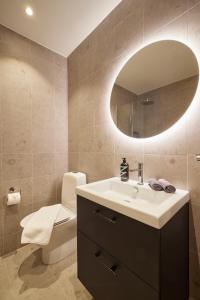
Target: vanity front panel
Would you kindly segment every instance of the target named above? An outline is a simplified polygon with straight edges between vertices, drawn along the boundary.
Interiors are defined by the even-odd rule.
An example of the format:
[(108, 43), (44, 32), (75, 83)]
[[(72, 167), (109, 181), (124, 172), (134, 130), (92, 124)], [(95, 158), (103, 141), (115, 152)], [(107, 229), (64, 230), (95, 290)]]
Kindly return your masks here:
[(154, 228), (137, 221), (84, 198), (78, 195), (77, 213), (78, 215), (78, 229), (85, 234), (91, 239), (121, 261), (133, 271), (138, 276), (142, 278), (152, 287), (158, 290), (159, 284), (159, 251), (160, 231)]

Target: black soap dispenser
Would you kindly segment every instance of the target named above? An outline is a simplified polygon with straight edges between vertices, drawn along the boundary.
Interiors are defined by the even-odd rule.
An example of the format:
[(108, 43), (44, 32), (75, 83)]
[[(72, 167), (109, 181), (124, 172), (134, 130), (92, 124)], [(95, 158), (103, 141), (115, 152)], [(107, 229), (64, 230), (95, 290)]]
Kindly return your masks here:
[(122, 158), (123, 161), (122, 162), (120, 166), (120, 175), (121, 181), (128, 181), (129, 179), (129, 166), (127, 162), (126, 163), (126, 158)]

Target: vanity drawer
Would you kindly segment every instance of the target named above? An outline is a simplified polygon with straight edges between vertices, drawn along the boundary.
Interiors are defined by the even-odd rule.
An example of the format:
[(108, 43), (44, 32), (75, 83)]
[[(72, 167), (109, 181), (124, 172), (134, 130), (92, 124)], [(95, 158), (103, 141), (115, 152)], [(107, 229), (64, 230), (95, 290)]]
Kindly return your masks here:
[(114, 258), (109, 255), (100, 247), (96, 244), (89, 240), (85, 235), (78, 231), (78, 277), (81, 281), (91, 293), (96, 300), (123, 300), (121, 299), (131, 300), (135, 299), (140, 300), (158, 300), (158, 293), (137, 277), (128, 270), (122, 265)]
[(125, 265), (140, 278), (157, 290), (159, 290), (159, 251), (160, 235), (159, 230), (153, 228), (135, 220), (95, 203), (80, 196), (77, 197), (77, 219), (78, 229), (86, 235), (90, 239), (97, 243), (109, 253), (110, 253)]

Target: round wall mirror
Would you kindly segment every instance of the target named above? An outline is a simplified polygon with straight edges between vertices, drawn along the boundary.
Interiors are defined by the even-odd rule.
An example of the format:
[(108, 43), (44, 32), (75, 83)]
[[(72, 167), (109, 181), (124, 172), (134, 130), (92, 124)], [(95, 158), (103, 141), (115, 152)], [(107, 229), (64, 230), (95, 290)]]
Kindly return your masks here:
[(135, 54), (125, 65), (119, 74), (116, 80), (112, 90), (110, 106), (111, 114), (114, 122), (120, 131), (129, 136), (136, 138), (145, 138), (157, 135), (171, 127), (186, 111), (193, 99), (197, 88), (199, 76), (199, 71), (197, 59), (191, 49), (184, 44), (173, 40), (166, 40), (153, 43), (145, 47)]

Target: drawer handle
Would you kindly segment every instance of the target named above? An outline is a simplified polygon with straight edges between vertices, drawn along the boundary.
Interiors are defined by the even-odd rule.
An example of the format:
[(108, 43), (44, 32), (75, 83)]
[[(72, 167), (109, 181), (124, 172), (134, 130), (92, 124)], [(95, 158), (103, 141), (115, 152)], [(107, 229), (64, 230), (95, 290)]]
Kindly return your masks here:
[(116, 222), (116, 216), (114, 216), (111, 218), (108, 217), (102, 214), (99, 209), (97, 209), (92, 212), (94, 213), (100, 217), (101, 218), (109, 222), (110, 223), (115, 224)]
[[(118, 268), (118, 265), (116, 264), (112, 264), (114, 265), (109, 266), (104, 262), (101, 260), (101, 261), (99, 260), (100, 263), (109, 271), (115, 276), (117, 276), (117, 273), (116, 272)], [(96, 253), (94, 254), (96, 258), (101, 258), (102, 253), (100, 252), (102, 251), (96, 251), (98, 252), (94, 252)]]

